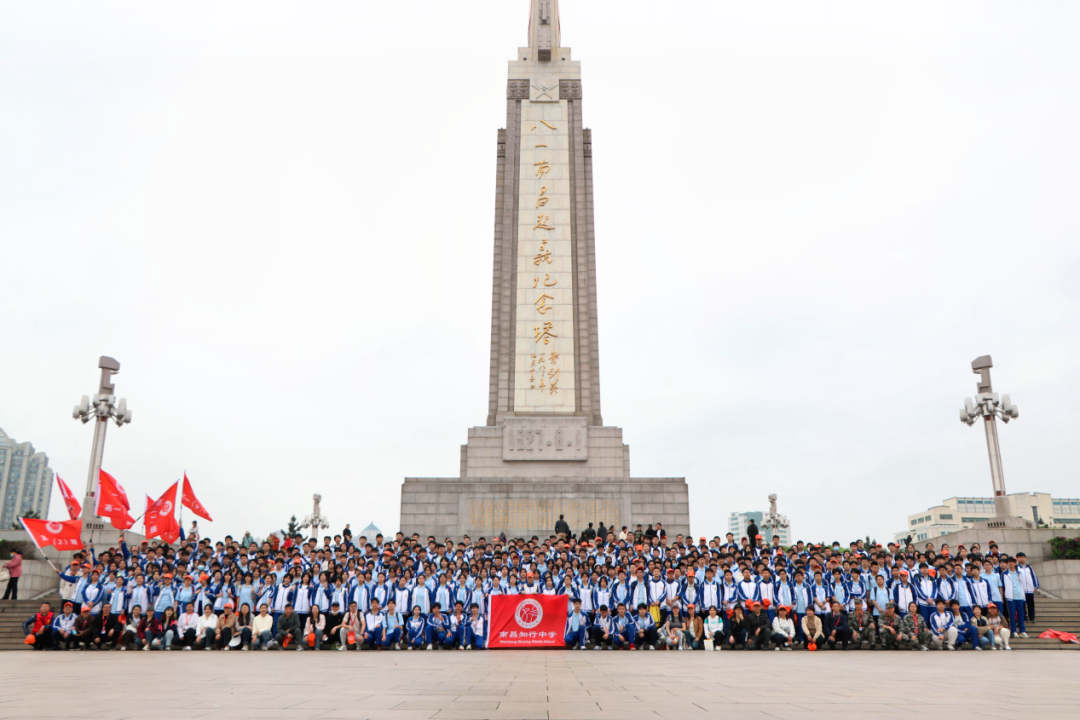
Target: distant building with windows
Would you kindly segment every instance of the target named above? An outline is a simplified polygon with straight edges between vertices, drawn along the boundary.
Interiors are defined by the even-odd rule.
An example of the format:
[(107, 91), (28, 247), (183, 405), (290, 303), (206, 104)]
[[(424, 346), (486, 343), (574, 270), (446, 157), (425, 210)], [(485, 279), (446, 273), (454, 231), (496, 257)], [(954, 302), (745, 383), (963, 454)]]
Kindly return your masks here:
[[(774, 530), (763, 527), (763, 522), (767, 514), (763, 512), (733, 512), (729, 514), (728, 524), (728, 531), (734, 535), (735, 542), (739, 543), (742, 537), (748, 537), (747, 530), (752, 521), (758, 528), (766, 544), (771, 544)], [(787, 526), (779, 528), (777, 532), (781, 545), (788, 546), (792, 545), (790, 524), (786, 515), (778, 515)]]
[(19, 443), (10, 438), (0, 428), (0, 509), (0, 530), (12, 529), (17, 520), (32, 511), (45, 518), (48, 512), (53, 482), (53, 472), (48, 466), (48, 458), (44, 452), (36, 452), (30, 442)]
[[(995, 515), (994, 499), (990, 497), (954, 497), (945, 500), (942, 505), (908, 516), (908, 528), (894, 534), (894, 540), (902, 540), (910, 534), (915, 542), (925, 541), (950, 533), (974, 527), (975, 522), (991, 520)], [(1080, 529), (1080, 499), (1056, 499), (1045, 493), (1018, 493), (1006, 496), (1010, 515), (1032, 521), (1037, 526), (1041, 524), (1072, 529)]]

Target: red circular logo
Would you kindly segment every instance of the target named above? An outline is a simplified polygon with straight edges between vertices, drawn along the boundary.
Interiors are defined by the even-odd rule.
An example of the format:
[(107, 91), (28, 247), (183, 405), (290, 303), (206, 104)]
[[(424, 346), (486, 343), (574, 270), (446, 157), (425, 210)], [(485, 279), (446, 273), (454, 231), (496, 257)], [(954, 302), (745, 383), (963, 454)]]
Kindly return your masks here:
[(526, 629), (530, 629), (537, 626), (542, 620), (543, 616), (543, 608), (536, 600), (527, 599), (519, 604), (515, 613), (515, 619), (520, 627)]

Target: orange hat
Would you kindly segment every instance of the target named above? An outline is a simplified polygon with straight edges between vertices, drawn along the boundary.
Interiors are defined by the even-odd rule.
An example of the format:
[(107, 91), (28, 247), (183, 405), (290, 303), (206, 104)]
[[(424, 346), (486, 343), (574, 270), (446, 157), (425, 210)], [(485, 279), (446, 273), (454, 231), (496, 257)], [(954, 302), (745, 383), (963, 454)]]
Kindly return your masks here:
[(899, 572), (899, 574), (905, 576), (909, 575), (908, 571), (905, 569), (901, 569)]
[(77, 567), (79, 566), (79, 562), (77, 560), (73, 560), (71, 563), (71, 567)]
[(202, 582), (206, 582), (208, 579), (208, 575), (204, 572), (199, 574), (199, 581)]
[(763, 537), (761, 534), (757, 534), (755, 537), (755, 539), (763, 539)]
[(761, 607), (762, 605), (761, 603), (756, 601), (752, 601), (749, 606), (753, 608), (756, 607)]
[(997, 609), (997, 607), (995, 603), (991, 602), (987, 606), (989, 610), (990, 608)]
[(767, 598), (766, 598), (761, 601), (762, 607), (766, 608), (770, 607), (771, 603), (771, 601)]
[(692, 603), (688, 603), (687, 605), (687, 609), (696, 609), (695, 605)]
[(302, 562), (300, 558), (298, 557), (297, 557), (293, 559), (293, 564), (296, 565), (300, 565)]
[(936, 577), (937, 573), (936, 574), (936, 569), (932, 568), (928, 568), (928, 574), (932, 577)]
[(32, 634), (28, 634), (24, 640), (24, 644), (32, 645), (36, 643), (36, 636)]
[(84, 603), (81, 607), (81, 612), (88, 612), (91, 610), (91, 606), (88, 604)]
[(701, 536), (700, 539), (700, 541), (704, 542), (706, 541), (706, 537), (705, 536)]
[(693, 568), (689, 568), (687, 572), (687, 576), (690, 577), (695, 577), (695, 572)]

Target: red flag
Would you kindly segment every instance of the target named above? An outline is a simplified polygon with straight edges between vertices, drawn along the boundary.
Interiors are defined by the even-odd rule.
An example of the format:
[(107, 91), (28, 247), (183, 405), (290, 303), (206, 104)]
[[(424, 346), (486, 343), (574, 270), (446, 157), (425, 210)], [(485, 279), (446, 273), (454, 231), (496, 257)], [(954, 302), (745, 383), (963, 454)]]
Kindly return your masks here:
[(494, 595), (490, 597), (491, 603), (488, 648), (520, 648), (554, 646), (561, 647), (565, 646), (564, 635), (567, 620), (568, 600), (567, 595)]
[(40, 549), (50, 546), (63, 551), (80, 550), (84, 547), (81, 540), (82, 524), (81, 519), (74, 519), (67, 521), (51, 521), (35, 519), (19, 518), (25, 529), (30, 535), (36, 546)]
[(102, 517), (108, 517), (114, 528), (125, 530), (134, 525), (134, 520), (128, 512), (130, 508), (126, 494), (121, 486), (110, 474), (103, 470), (99, 470), (99, 476), (95, 498), (95, 514)]
[(175, 502), (178, 483), (174, 483), (158, 500), (149, 505), (144, 518), (145, 534), (147, 538), (160, 537), (170, 543), (175, 542), (179, 537), (180, 528), (175, 518)]
[(183, 482), (182, 501), (183, 506), (191, 510), (192, 512), (208, 521), (212, 522), (212, 519), (205, 508), (195, 496), (192, 490), (191, 485), (185, 473)]
[(61, 478), (57, 474), (56, 479), (71, 520), (79, 518), (81, 511), (81, 506), (74, 496), (71, 490)]

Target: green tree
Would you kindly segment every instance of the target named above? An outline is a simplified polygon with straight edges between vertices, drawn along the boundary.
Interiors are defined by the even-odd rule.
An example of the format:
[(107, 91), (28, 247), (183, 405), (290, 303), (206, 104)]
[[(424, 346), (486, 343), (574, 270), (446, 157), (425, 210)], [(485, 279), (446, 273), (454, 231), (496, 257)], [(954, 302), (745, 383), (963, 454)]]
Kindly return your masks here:
[[(39, 513), (33, 510), (29, 510), (26, 514), (20, 517), (28, 519), (41, 519)], [(17, 520), (12, 524), (12, 529), (19, 530), (23, 529), (22, 524)]]

